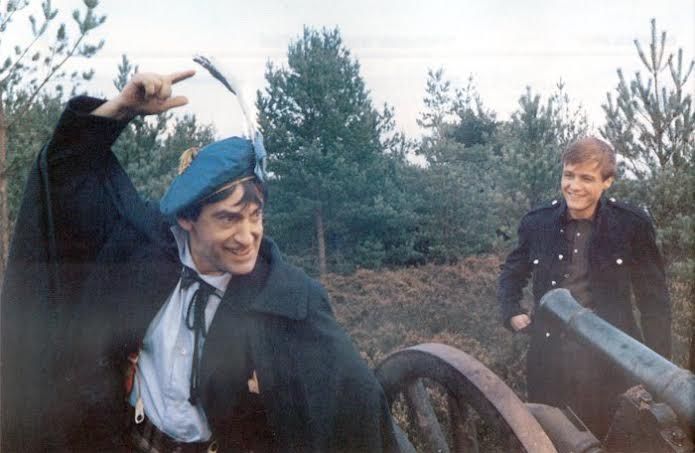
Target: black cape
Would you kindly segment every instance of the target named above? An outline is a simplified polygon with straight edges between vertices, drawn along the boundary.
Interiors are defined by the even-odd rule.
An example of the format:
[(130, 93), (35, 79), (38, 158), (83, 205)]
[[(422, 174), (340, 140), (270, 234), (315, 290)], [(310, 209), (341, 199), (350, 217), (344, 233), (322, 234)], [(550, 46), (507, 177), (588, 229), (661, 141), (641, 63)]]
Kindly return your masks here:
[[(15, 230), (1, 301), (2, 369), (2, 451), (114, 451), (120, 446), (126, 407), (120, 380), (127, 354), (137, 350), (148, 325), (177, 282), (181, 267), (169, 226), (156, 207), (143, 202), (109, 149), (127, 123), (87, 115), (102, 102), (91, 98), (74, 98), (63, 114), (50, 142), (42, 149), (29, 177)], [(233, 278), (208, 333), (203, 358), (201, 386), (202, 402), (214, 433), (222, 442), (222, 451), (233, 449), (239, 430), (234, 414), (247, 396), (249, 372), (257, 371), (264, 417), (272, 437), (271, 448), (286, 451), (397, 451), (394, 429), (382, 389), (342, 329), (336, 324), (324, 289), (298, 269), (285, 263), (273, 241), (264, 238), (256, 269), (247, 276)]]

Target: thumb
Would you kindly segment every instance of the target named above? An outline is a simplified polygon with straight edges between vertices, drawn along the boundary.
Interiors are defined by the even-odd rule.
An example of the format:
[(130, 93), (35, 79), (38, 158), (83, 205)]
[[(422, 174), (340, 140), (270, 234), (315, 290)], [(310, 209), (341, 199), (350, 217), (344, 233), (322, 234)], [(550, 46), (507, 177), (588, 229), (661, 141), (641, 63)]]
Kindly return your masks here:
[(189, 102), (187, 97), (183, 96), (176, 96), (166, 100), (163, 105), (164, 109), (167, 110), (174, 108), (180, 107), (185, 105)]

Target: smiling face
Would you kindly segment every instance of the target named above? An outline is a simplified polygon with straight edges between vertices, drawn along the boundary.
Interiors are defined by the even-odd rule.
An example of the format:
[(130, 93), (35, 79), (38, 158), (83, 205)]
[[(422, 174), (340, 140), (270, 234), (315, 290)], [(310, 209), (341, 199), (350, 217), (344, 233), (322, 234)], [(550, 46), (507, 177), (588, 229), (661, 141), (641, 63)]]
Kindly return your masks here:
[(224, 199), (204, 206), (195, 220), (179, 218), (178, 222), (181, 227), (189, 233), (189, 244), (192, 256), (198, 271), (202, 274), (216, 274), (228, 272), (234, 275), (241, 275), (250, 273), (254, 268), (258, 255), (263, 234), (263, 223), (262, 206), (254, 202), (244, 202), (244, 187), (239, 183), (234, 188), (230, 195)]
[(564, 163), (561, 184), (561, 190), (566, 203), (571, 218), (576, 219), (589, 219), (593, 217), (597, 206), (603, 191), (609, 188), (613, 181), (613, 177), (603, 178), (601, 170), (601, 165), (595, 161), (586, 161), (574, 164), (570, 163)]

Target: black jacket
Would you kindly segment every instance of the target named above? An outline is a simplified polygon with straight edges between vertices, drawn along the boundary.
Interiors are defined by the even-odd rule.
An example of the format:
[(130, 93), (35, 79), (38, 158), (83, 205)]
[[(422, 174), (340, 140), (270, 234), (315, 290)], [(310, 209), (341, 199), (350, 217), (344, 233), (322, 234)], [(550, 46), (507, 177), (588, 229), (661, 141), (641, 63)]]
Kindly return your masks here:
[[(143, 203), (109, 148), (127, 123), (87, 115), (102, 102), (88, 97), (71, 100), (47, 146), (42, 150), (31, 173), (17, 223), (2, 300), (2, 451), (109, 451), (118, 447), (124, 422), (125, 396), (120, 383), (128, 352), (136, 352), (150, 322), (176, 284), (181, 268), (173, 237), (155, 205)], [(395, 451), (396, 447), (391, 419), (382, 389), (344, 331), (336, 324), (324, 289), (298, 269), (286, 263), (272, 240), (264, 238), (256, 267), (251, 274), (232, 279), (210, 327), (202, 357), (201, 384), (202, 403), (215, 436), (221, 441), (221, 451), (232, 451), (239, 437), (238, 410), (249, 397), (247, 379), (256, 370), (265, 421), (272, 437), (269, 448), (288, 451)]]
[[(655, 242), (655, 234), (650, 220), (645, 212), (610, 198), (600, 200), (589, 241), (589, 284), (591, 291), (591, 302), (596, 314), (666, 357), (670, 357), (671, 341), (671, 312), (662, 261)], [(561, 326), (555, 326), (534, 316), (528, 330), (531, 336), (527, 359), (527, 388), (529, 401), (560, 407), (571, 407), (595, 435), (601, 438), (610, 425), (618, 395), (634, 385), (609, 362), (564, 336)], [(535, 306), (546, 292), (564, 285), (571, 250), (564, 231), (568, 220), (565, 200), (555, 200), (549, 205), (530, 212), (522, 219), (518, 234), (518, 245), (503, 264), (498, 287), (498, 298), (505, 326), (509, 328), (510, 317), (524, 312), (520, 305), (522, 291), (531, 276)], [(642, 335), (633, 314), (633, 296), (641, 316)]]
[[(596, 313), (605, 320), (641, 341), (660, 354), (668, 358), (671, 351), (671, 307), (665, 281), (663, 263), (655, 241), (655, 233), (649, 216), (642, 210), (609, 198), (600, 200), (595, 219), (589, 245), (590, 284)], [(532, 211), (522, 219), (518, 232), (518, 246), (512, 251), (503, 265), (498, 287), (498, 298), (504, 323), (508, 327), (511, 316), (523, 313), (520, 303), (523, 289), (532, 276), (534, 298), (536, 305), (547, 291), (562, 286), (566, 273), (567, 258), (571, 254), (564, 232), (567, 220), (565, 200), (554, 200), (551, 204)], [(633, 314), (632, 294), (641, 317), (641, 333)]]

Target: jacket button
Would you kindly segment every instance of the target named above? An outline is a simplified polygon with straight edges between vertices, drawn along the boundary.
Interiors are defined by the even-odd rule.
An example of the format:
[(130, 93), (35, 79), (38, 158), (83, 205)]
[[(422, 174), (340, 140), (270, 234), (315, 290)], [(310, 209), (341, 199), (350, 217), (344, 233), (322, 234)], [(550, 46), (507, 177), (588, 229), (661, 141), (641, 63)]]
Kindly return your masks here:
[(554, 286), (556, 286), (556, 281), (552, 280), (554, 281), (551, 281), (551, 285)]
[(545, 335), (547, 339), (549, 336), (550, 338), (550, 333), (548, 332), (547, 331)]
[(534, 259), (533, 262), (534, 266), (535, 265), (539, 263), (539, 260), (538, 259)]
[(562, 260), (564, 256), (561, 254), (559, 254), (558, 257), (559, 260)]
[(618, 265), (622, 265), (623, 261), (622, 258), (618, 258), (616, 261), (616, 262)]
[(557, 204), (559, 202), (556, 200), (552, 200), (551, 204), (553, 205), (553, 206)]

